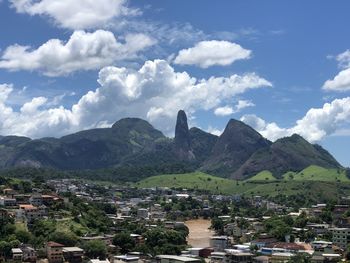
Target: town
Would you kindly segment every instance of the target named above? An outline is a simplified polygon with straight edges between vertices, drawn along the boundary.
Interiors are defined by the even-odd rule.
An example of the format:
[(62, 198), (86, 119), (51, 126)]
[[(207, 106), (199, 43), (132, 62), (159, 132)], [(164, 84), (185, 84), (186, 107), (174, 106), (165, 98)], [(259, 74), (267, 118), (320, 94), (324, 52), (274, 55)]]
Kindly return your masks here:
[(335, 262), (345, 261), (349, 255), (350, 233), (350, 199), (344, 196), (340, 201), (323, 204), (315, 204), (309, 207), (294, 207), (258, 196), (224, 195), (215, 195), (208, 192), (183, 189), (157, 188), (140, 189), (130, 185), (101, 184), (75, 179), (64, 179), (48, 180), (38, 177), (30, 181), (11, 178), (0, 178), (0, 189), (0, 258), (1, 262), (47, 262), (51, 263), (68, 262), (132, 262), (189, 263), (203, 262), (222, 263), (249, 262)]

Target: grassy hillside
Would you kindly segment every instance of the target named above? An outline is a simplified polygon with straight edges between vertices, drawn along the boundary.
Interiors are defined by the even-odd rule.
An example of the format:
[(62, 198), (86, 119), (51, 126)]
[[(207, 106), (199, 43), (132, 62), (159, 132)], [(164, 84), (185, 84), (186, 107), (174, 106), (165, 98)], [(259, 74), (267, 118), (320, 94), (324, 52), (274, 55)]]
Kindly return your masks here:
[(242, 183), (231, 180), (213, 176), (204, 173), (198, 172), (193, 173), (181, 174), (172, 174), (155, 176), (147, 178), (135, 184), (137, 187), (142, 188), (160, 187), (179, 188), (194, 189), (207, 190), (216, 193), (230, 194), (236, 192), (241, 193), (248, 189), (248, 187), (242, 187)]
[(350, 181), (342, 170), (338, 173), (337, 169), (326, 169), (315, 166), (311, 166), (299, 173), (286, 173), (283, 180), (276, 180), (269, 171), (264, 171), (245, 181), (237, 181), (213, 176), (200, 172), (184, 174), (174, 174), (154, 176), (138, 182), (135, 185), (140, 188), (161, 187), (177, 188), (206, 190), (218, 194), (239, 194), (247, 196), (252, 196), (257, 195), (274, 197), (279, 195), (288, 196), (295, 196), (319, 202), (344, 196), (350, 195)]
[(333, 182), (350, 182), (350, 180), (346, 175), (346, 174), (345, 170), (337, 169), (328, 169), (321, 167), (313, 165), (312, 165), (298, 173), (289, 172), (283, 175), (284, 180), (291, 181), (291, 180), (296, 181), (312, 181)]
[(265, 171), (267, 170), (263, 171), (252, 177), (246, 180), (246, 181), (250, 182), (255, 181), (270, 181), (277, 180), (272, 174), (270, 171)]

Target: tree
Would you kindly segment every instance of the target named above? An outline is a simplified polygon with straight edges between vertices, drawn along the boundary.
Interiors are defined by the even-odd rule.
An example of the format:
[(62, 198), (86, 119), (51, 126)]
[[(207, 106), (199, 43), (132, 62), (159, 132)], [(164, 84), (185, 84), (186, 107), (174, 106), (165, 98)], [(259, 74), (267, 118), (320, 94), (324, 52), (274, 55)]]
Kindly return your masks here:
[(224, 223), (222, 219), (215, 217), (214, 217), (211, 222), (211, 227), (219, 234), (223, 234), (224, 227)]
[(129, 235), (131, 234), (127, 232), (123, 232), (115, 235), (113, 239), (113, 244), (121, 248), (121, 253), (126, 253), (134, 249), (136, 244), (134, 239)]
[(146, 241), (145, 243), (149, 251), (152, 255), (163, 254), (180, 254), (183, 249), (185, 248), (186, 244), (186, 237), (183, 232), (179, 232), (174, 230), (167, 230), (159, 228), (155, 228), (157, 229), (152, 229), (146, 232), (145, 237)]
[(55, 222), (50, 220), (37, 220), (33, 225), (31, 231), (32, 232), (34, 236), (38, 237), (39, 236), (47, 237), (48, 236), (53, 232), (55, 231), (56, 227)]
[(85, 253), (88, 257), (92, 259), (96, 258), (105, 259), (107, 254), (107, 250), (106, 246), (104, 242), (99, 240), (91, 240), (86, 243), (84, 247)]
[(268, 232), (279, 240), (282, 241), (286, 240), (285, 239), (285, 236), (290, 234), (292, 229), (291, 228), (285, 221), (287, 220), (280, 218), (276, 217), (272, 217), (265, 222), (265, 227)]
[(62, 244), (66, 246), (75, 246), (78, 241), (78, 237), (74, 234), (70, 232), (65, 232), (55, 231), (49, 235), (49, 240)]
[(321, 220), (327, 223), (332, 223), (332, 219), (333, 220), (331, 211), (327, 210), (325, 210), (320, 214), (320, 218), (323, 219)]
[(5, 257), (10, 257), (11, 255), (11, 251), (12, 247), (10, 243), (5, 241), (0, 241), (0, 255), (1, 255)]
[(32, 238), (32, 234), (29, 232), (23, 229), (18, 229), (20, 230), (16, 230), (15, 233), (16, 237), (20, 242), (24, 243), (28, 243)]

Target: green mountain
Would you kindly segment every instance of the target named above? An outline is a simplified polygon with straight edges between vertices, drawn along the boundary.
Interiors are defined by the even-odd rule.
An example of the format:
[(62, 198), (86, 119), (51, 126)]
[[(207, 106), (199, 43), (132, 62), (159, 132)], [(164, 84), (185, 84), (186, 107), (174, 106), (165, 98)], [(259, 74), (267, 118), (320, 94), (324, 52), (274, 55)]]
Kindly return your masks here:
[(48, 167), (66, 170), (81, 169), (96, 169), (108, 167), (118, 164), (132, 155), (136, 154), (153, 145), (158, 140), (165, 139), (165, 136), (159, 131), (155, 129), (147, 122), (143, 120), (135, 118), (127, 118), (117, 122), (110, 128), (86, 130), (57, 139), (49, 138), (37, 140), (32, 140), (16, 148), (15, 153), (5, 166), (15, 166), (28, 165), (40, 167)]
[(45, 138), (33, 140), (25, 137), (9, 136), (0, 136), (0, 168), (25, 167), (48, 168), (52, 169), (84, 172), (93, 178), (94, 173), (101, 180), (104, 176), (109, 179), (138, 181), (136, 180), (153, 175), (168, 173), (181, 173), (197, 171), (201, 171), (222, 177), (238, 179), (244, 179), (252, 177), (262, 171), (269, 171), (274, 177), (279, 178), (287, 172), (299, 172), (311, 165), (316, 165), (320, 167), (336, 169), (341, 168), (340, 164), (325, 150), (320, 145), (313, 145), (297, 135), (281, 139), (273, 143), (262, 137), (257, 131), (240, 121), (230, 120), (221, 136), (216, 136), (194, 127), (189, 130), (185, 111), (179, 111), (175, 129), (175, 138), (168, 138), (146, 121), (138, 118), (127, 118), (119, 120), (110, 128), (85, 130), (59, 138)]
[(262, 149), (266, 149), (270, 146), (271, 142), (262, 137), (259, 133), (247, 125), (240, 121), (231, 119), (227, 125), (222, 135), (220, 136), (207, 160), (206, 159), (201, 168), (202, 171), (212, 174), (225, 177), (229, 177), (236, 171), (256, 152)]
[(264, 170), (270, 171), (275, 177), (279, 178), (287, 172), (291, 171), (298, 172), (311, 165), (315, 165), (327, 168), (341, 168), (341, 165), (324, 149), (320, 146), (311, 144), (300, 136), (295, 134), (290, 137), (283, 138), (278, 140), (269, 147), (257, 151), (236, 171), (231, 176), (232, 178), (241, 179), (248, 178)]

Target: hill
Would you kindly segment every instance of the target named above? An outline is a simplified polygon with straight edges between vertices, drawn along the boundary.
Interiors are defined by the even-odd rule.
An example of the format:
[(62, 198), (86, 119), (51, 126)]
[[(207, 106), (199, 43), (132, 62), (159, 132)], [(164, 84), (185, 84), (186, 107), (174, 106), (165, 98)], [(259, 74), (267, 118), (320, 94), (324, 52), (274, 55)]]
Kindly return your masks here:
[(294, 181), (315, 181), (334, 182), (338, 181), (339, 182), (350, 182), (350, 179), (347, 177), (346, 172), (344, 169), (327, 169), (319, 166), (313, 165), (312, 165), (297, 173), (293, 172), (287, 172), (287, 173), (283, 175), (283, 179), (289, 181), (293, 180)]
[(270, 171), (265, 170), (248, 179), (245, 181), (273, 181), (278, 179), (274, 177)]
[[(165, 187), (172, 188), (191, 189), (208, 191), (215, 194), (227, 194), (234, 195), (238, 194), (244, 196), (249, 197), (257, 195), (267, 197), (295, 199), (302, 203), (305, 202), (323, 202), (349, 195), (350, 193), (350, 182), (320, 181), (304, 181), (298, 180), (294, 181), (280, 180), (265, 180), (261, 181), (257, 180), (237, 181), (213, 176), (199, 172), (194, 173), (182, 174), (172, 174), (153, 176), (135, 183), (135, 186), (139, 188)], [(260, 176), (268, 173), (264, 172), (259, 175)]]

